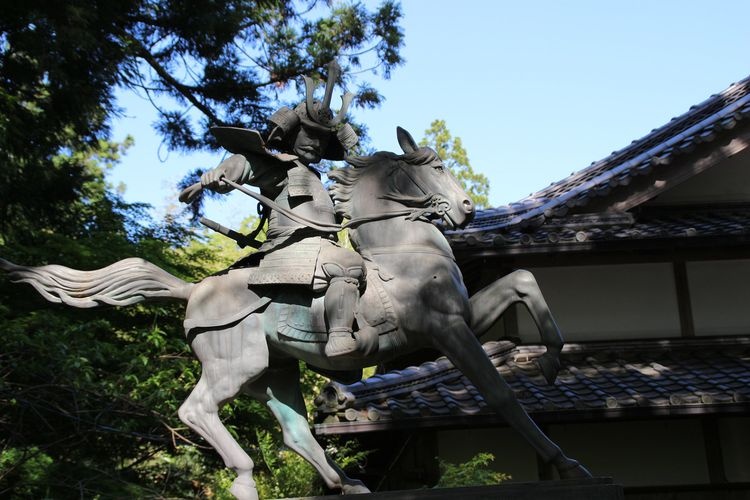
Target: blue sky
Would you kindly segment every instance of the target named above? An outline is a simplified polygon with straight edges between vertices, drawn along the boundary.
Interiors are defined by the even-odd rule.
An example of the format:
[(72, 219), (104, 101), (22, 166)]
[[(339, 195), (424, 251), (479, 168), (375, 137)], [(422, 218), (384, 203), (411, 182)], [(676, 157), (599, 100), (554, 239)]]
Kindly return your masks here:
[[(395, 126), (404, 126), (419, 140), (433, 119), (444, 119), (452, 133), (461, 138), (474, 168), (490, 178), (492, 206), (511, 203), (623, 147), (696, 104), (750, 74), (750, 2), (742, 1), (529, 1), (525, 2), (409, 0), (403, 2), (406, 64), (394, 71), (390, 81), (366, 76), (387, 99), (378, 110), (354, 110), (355, 117), (369, 127), (373, 147), (396, 151)], [(133, 134), (137, 144), (110, 176), (110, 182), (126, 184), (126, 200), (151, 203), (159, 216), (177, 204), (175, 184), (190, 169), (215, 167), (222, 154), (179, 155), (167, 152), (150, 125), (156, 118), (148, 102), (123, 91), (120, 101), (126, 114), (114, 124), (115, 140)], [(238, 225), (241, 218), (254, 211), (255, 202), (237, 193), (209, 207), (208, 216), (228, 225)]]

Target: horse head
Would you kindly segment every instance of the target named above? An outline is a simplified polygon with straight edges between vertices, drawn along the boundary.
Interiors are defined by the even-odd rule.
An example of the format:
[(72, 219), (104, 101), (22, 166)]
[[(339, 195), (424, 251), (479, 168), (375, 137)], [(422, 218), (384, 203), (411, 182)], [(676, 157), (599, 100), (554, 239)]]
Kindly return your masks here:
[(468, 195), (434, 150), (427, 147), (419, 147), (407, 131), (398, 126), (397, 137), (404, 154), (400, 155), (389, 152), (378, 152), (371, 156), (347, 158), (347, 162), (354, 167), (331, 171), (328, 176), (336, 182), (331, 189), (338, 213), (356, 224), (363, 222), (405, 215), (414, 220), (418, 218), (441, 221), (450, 229), (463, 227), (471, 221), (475, 212), (475, 207)]

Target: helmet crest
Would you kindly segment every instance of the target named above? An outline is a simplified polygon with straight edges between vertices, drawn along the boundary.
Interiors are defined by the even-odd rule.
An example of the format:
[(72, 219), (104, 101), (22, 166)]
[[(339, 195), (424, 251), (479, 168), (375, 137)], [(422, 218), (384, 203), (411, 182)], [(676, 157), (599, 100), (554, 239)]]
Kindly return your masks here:
[(347, 110), (354, 96), (351, 92), (346, 92), (342, 97), (342, 106), (335, 115), (330, 108), (334, 85), (342, 71), (336, 61), (331, 61), (328, 66), (328, 73), (323, 101), (314, 100), (314, 93), (316, 85), (312, 78), (304, 76), (306, 95), (305, 101), (296, 106), (293, 110), (287, 107), (283, 107), (274, 113), (269, 120), (274, 127), (268, 138), (269, 142), (275, 139), (280, 140), (282, 136), (286, 137), (300, 126), (304, 127), (322, 134), (330, 134), (330, 140), (326, 151), (322, 151), (322, 158), (333, 160), (342, 160), (346, 155), (346, 151), (352, 148), (358, 141), (358, 137), (351, 125), (342, 122), (346, 115)]
[(349, 105), (353, 97), (352, 93), (346, 92), (342, 97), (342, 106), (335, 117), (330, 109), (330, 104), (335, 83), (341, 73), (338, 63), (334, 60), (329, 63), (328, 68), (328, 73), (324, 97), (322, 102), (315, 101), (313, 96), (315, 88), (315, 83), (310, 77), (304, 76), (306, 92), (305, 110), (308, 119), (318, 125), (328, 128), (332, 128), (339, 124), (345, 116)]

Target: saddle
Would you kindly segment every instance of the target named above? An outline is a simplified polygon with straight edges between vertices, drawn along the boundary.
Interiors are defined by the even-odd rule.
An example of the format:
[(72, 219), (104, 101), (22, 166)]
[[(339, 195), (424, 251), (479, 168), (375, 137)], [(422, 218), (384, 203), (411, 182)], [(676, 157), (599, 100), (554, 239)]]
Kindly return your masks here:
[[(392, 303), (384, 285), (385, 280), (371, 261), (365, 261), (367, 272), (367, 286), (365, 292), (360, 298), (355, 316), (356, 322), (355, 331), (362, 354), (371, 354), (377, 351), (380, 335), (389, 335), (389, 340), (395, 345), (403, 345), (407, 341), (399, 329), (398, 322)], [(326, 343), (329, 334), (325, 320), (324, 297), (320, 296), (301, 300), (296, 293), (294, 299), (288, 301), (280, 297), (282, 303), (277, 330), (280, 339), (291, 342)]]

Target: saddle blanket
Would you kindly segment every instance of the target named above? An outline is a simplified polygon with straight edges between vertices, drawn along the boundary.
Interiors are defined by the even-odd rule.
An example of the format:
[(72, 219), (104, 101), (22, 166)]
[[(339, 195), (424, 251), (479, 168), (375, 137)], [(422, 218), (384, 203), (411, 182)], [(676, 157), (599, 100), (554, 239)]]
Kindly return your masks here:
[[(325, 320), (324, 296), (313, 297), (300, 301), (299, 294), (295, 294), (295, 301), (290, 293), (289, 297), (280, 297), (283, 301), (288, 298), (280, 313), (277, 330), (281, 339), (291, 341), (325, 343), (328, 337), (327, 328)], [(398, 331), (398, 322), (392, 304), (381, 279), (376, 270), (371, 270), (368, 262), (366, 262), (368, 268), (367, 286), (364, 294), (360, 298), (358, 307), (355, 313), (358, 336), (371, 335), (378, 336)]]

